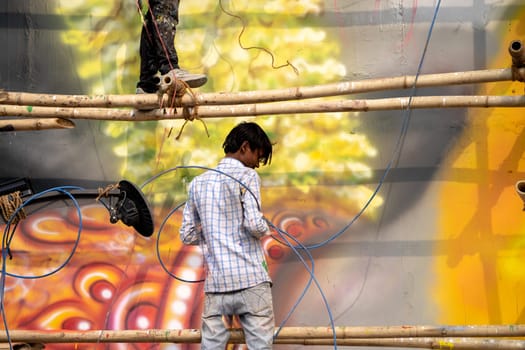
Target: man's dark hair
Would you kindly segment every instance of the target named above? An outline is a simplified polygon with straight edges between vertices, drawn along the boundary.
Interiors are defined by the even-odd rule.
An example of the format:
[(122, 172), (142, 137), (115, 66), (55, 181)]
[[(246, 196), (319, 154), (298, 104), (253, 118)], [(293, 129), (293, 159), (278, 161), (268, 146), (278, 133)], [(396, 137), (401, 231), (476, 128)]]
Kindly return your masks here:
[(227, 136), (223, 144), (223, 147), (225, 154), (230, 153), (234, 153), (240, 149), (244, 141), (248, 141), (251, 150), (254, 151), (260, 149), (264, 152), (260, 160), (265, 165), (271, 163), (272, 152), (273, 146), (267, 135), (259, 125), (253, 122), (242, 122), (234, 127)]

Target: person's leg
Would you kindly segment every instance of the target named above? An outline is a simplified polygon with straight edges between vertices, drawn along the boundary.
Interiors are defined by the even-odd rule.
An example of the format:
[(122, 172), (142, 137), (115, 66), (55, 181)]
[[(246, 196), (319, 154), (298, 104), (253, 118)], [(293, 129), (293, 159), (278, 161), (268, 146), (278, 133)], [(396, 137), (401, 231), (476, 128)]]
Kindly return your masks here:
[(202, 318), (201, 335), (201, 350), (223, 350), (225, 347), (230, 337), (230, 333), (223, 321), (224, 307), (224, 295), (214, 293), (210, 294), (206, 293), (205, 296)]
[(142, 28), (139, 48), (140, 58), (140, 70), (139, 81), (136, 87), (146, 93), (155, 93), (158, 88), (159, 78), (154, 76), (158, 73), (159, 65), (156, 52), (155, 31), (155, 26), (152, 20), (151, 11), (149, 10), (145, 16), (145, 21)]
[(154, 5), (152, 9), (157, 28), (156, 27), (157, 39), (156, 54), (158, 58), (159, 70), (162, 76), (170, 71), (170, 70), (179, 68), (178, 57), (174, 42), (175, 38), (176, 30), (179, 20), (178, 12), (179, 8), (179, 0), (169, 0), (165, 1), (160, 1)]
[(206, 75), (189, 73), (186, 70), (180, 69), (178, 55), (175, 46), (176, 27), (179, 22), (179, 0), (168, 0), (164, 1), (159, 1), (152, 5), (152, 9), (156, 23), (156, 43), (155, 52), (158, 62), (158, 68), (161, 75), (160, 80), (166, 80), (170, 81), (179, 79), (186, 82), (189, 87), (194, 88), (204, 85), (207, 81)]
[(267, 350), (272, 349), (275, 322), (274, 321), (273, 304), (270, 283), (263, 283), (254, 287), (243, 290), (240, 295), (242, 305), (236, 310), (245, 335), (246, 344), (250, 350)]

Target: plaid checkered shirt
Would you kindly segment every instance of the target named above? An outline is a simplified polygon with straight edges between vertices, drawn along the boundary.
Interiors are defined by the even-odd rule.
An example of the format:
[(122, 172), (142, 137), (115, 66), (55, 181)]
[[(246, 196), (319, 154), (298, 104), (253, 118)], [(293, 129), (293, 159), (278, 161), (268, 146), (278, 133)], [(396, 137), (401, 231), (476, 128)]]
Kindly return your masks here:
[(271, 282), (268, 272), (264, 253), (260, 239), (270, 230), (260, 209), (260, 178), (255, 170), (245, 166), (239, 161), (233, 158), (225, 157), (220, 162), (215, 170), (209, 170), (193, 179), (189, 186), (187, 201), (183, 211), (183, 219), (180, 231), (180, 238), (184, 244), (199, 245), (203, 253), (207, 270), (204, 291), (208, 293), (219, 293), (235, 291), (254, 286), (263, 282)]

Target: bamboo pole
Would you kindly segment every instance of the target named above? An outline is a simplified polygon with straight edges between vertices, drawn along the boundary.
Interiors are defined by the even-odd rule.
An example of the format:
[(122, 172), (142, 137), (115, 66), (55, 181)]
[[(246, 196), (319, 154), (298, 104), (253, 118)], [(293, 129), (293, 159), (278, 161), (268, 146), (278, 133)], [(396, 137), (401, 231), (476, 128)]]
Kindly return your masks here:
[[(464, 350), (512, 350), (523, 349), (525, 346), (525, 341), (515, 340), (489, 339), (453, 338), (453, 339), (444, 338), (403, 338), (399, 339), (345, 339), (337, 340), (337, 345), (348, 346), (359, 346), (407, 348), (435, 349)], [(273, 344), (292, 345), (302, 345), (306, 346), (311, 345), (315, 346), (326, 345), (333, 345), (333, 340), (323, 339), (287, 339), (281, 340), (277, 339)], [(27, 349), (45, 349), (45, 345), (53, 342), (43, 343), (28, 342), (26, 343), (15, 342), (19, 344), (27, 344)], [(8, 343), (0, 344), (0, 349), (9, 349)], [(230, 339), (229, 344), (244, 344), (244, 341), (231, 341)], [(176, 341), (170, 343), (189, 344), (186, 342)], [(130, 343), (130, 340), (119, 343)], [(101, 339), (100, 343), (108, 343)], [(199, 343), (197, 342), (189, 342), (190, 343)]]
[[(223, 105), (270, 102), (297, 100), (364, 93), (412, 88), (415, 83), (417, 88), (484, 83), (508, 81), (513, 81), (512, 69), (503, 69), (483, 70), (419, 75), (416, 83), (416, 75), (370, 79), (332, 83), (308, 87), (300, 87), (261, 91), (251, 91), (231, 93), (207, 94), (197, 94), (194, 102), (191, 96), (184, 95), (179, 105), (183, 106), (206, 105)], [(520, 76), (525, 77), (525, 68), (518, 70)]]
[(525, 107), (525, 96), (417, 96), (412, 98), (404, 97), (375, 99), (328, 101), (277, 102), (273, 103), (224, 106), (201, 106), (193, 108), (167, 108), (144, 112), (136, 110), (125, 110), (105, 108), (70, 108), (36, 107), (0, 105), (0, 116), (13, 116), (24, 117), (82, 119), (124, 121), (142, 121), (180, 119), (232, 117), (268, 115), (343, 112), (359, 112), (397, 110), (407, 109), (410, 105), (410, 109), (455, 108), (483, 108), (506, 107)]
[[(358, 346), (408, 348), (439, 349), (462, 350), (516, 350), (525, 348), (525, 341), (519, 340), (493, 339), (451, 338), (384, 338), (380, 339), (337, 339), (337, 345), (346, 346)], [(284, 340), (276, 340), (274, 344), (290, 344), (313, 345), (317, 346), (324, 345), (333, 345), (333, 340), (325, 339), (288, 339)]]
[[(416, 76), (402, 76), (333, 83), (307, 87), (299, 87), (270, 90), (210, 93), (187, 93), (176, 100), (173, 106), (232, 105), (295, 100), (344, 95), (408, 88), (413, 87), (416, 82)], [(97, 95), (93, 96), (81, 95), (69, 95), (43, 94), (3, 91), (0, 95), (0, 103), (8, 105), (18, 105), (64, 107), (85, 107), (108, 108), (133, 107), (138, 108), (157, 108), (161, 106), (172, 106), (165, 94), (161, 100), (157, 94), (121, 95)], [(512, 74), (517, 73), (521, 80), (525, 79), (525, 68), (514, 69), (509, 68), (505, 69), (480, 70), (419, 75), (416, 84), (417, 88), (440, 86), (511, 81), (517, 78)]]
[[(490, 337), (497, 338), (523, 337), (525, 333), (525, 325), (478, 325), (474, 326), (401, 326), (379, 327), (336, 327), (335, 331), (338, 342), (346, 342), (351, 345), (400, 346), (410, 346), (402, 343), (404, 338), (407, 344), (418, 344), (431, 342), (442, 343), (454, 341), (461, 344), (465, 338), (471, 343), (483, 343)], [(169, 330), (165, 329), (150, 329), (146, 330), (111, 330), (67, 331), (11, 330), (8, 338), (6, 333), (0, 332), (0, 342), (5, 342), (9, 340), (13, 342), (70, 343), (196, 343), (200, 342), (200, 330), (192, 329)], [(283, 327), (275, 340), (275, 344), (303, 344), (307, 342), (324, 342), (318, 345), (333, 344), (333, 335), (331, 327)], [(245, 340), (241, 329), (232, 329), (230, 343), (241, 343)]]
[(0, 132), (21, 131), (41, 130), (54, 129), (70, 129), (75, 127), (75, 124), (71, 121), (67, 119), (61, 118), (55, 118), (51, 119), (0, 119)]
[(512, 58), (512, 67), (516, 67), (517, 68), (522, 67), (524, 66), (525, 58), (525, 51), (522, 42), (519, 40), (515, 40), (510, 43), (508, 50)]
[(48, 106), (51, 107), (97, 107), (116, 108), (121, 107), (154, 108), (158, 108), (161, 102), (157, 94), (110, 95), (75, 95), (53, 94), (30, 93), (22, 92), (9, 92), (1, 89), (0, 94), (0, 103), (8, 105)]
[[(335, 333), (338, 338), (373, 338), (412, 337), (525, 337), (525, 325), (471, 325), (449, 326), (417, 325), (404, 325), (400, 326), (341, 326), (335, 327)], [(333, 338), (333, 332), (331, 327), (283, 327), (279, 333), (279, 337), (288, 338), (301, 337), (324, 338)]]

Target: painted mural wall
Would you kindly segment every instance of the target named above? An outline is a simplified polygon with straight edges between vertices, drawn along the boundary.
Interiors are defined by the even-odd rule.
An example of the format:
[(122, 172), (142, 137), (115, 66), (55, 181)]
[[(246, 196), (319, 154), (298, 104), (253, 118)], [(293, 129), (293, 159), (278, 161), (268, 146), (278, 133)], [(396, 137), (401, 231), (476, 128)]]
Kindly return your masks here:
[[(523, 203), (515, 192), (515, 182), (525, 178), (523, 155), (525, 121), (522, 108), (432, 109), (326, 113), (150, 122), (132, 122), (75, 120), (75, 129), (1, 133), (1, 179), (29, 178), (36, 193), (67, 185), (95, 189), (126, 179), (140, 186), (154, 213), (155, 233), (148, 239), (122, 223), (111, 224), (107, 210), (96, 201), (76, 204), (71, 198), (43, 207), (21, 220), (10, 239), (11, 258), (3, 254), (3, 328), (12, 329), (72, 330), (178, 328), (199, 328), (202, 296), (202, 257), (198, 250), (180, 244), (178, 230), (188, 182), (202, 170), (190, 166), (214, 167), (223, 155), (221, 146), (226, 133), (241, 120), (254, 120), (264, 128), (275, 143), (272, 165), (258, 169), (263, 182), (262, 205), (266, 217), (305, 247), (300, 256), (279, 238), (264, 241), (273, 282), (274, 305), (278, 326), (370, 326), (416, 324), (425, 325), (516, 324), (525, 322), (524, 225)], [(468, 0), (445, 2), (430, 0), (323, 1), (319, 0), (229, 1), (182, 1), (176, 43), (183, 69), (206, 73), (210, 81), (196, 92), (228, 92), (284, 88), (408, 75), (505, 68), (512, 64), (507, 48), (512, 40), (523, 40), (525, 7), (522, 1)], [(4, 90), (59, 94), (133, 94), (138, 76), (141, 18), (134, 0), (5, 0), (0, 3), (0, 41), (5, 52), (0, 56), (0, 81)], [(525, 87), (520, 82), (379, 91), (343, 99), (435, 95), (522, 95)], [(133, 344), (133, 348), (193, 349), (197, 346)], [(125, 348), (125, 344), (76, 344), (75, 348)], [(68, 345), (48, 345), (49, 349), (72, 348)], [(312, 264), (317, 284), (311, 281)], [(300, 346), (277, 346), (289, 350)]]

